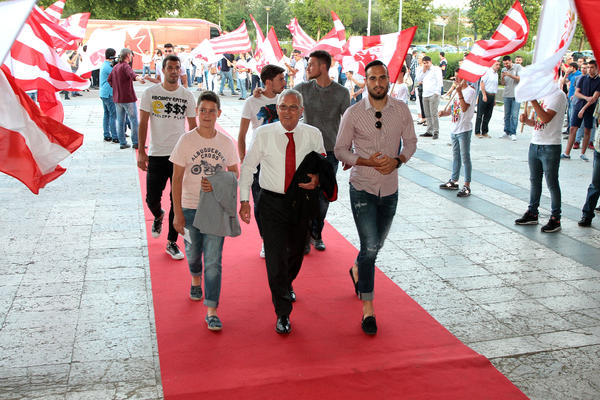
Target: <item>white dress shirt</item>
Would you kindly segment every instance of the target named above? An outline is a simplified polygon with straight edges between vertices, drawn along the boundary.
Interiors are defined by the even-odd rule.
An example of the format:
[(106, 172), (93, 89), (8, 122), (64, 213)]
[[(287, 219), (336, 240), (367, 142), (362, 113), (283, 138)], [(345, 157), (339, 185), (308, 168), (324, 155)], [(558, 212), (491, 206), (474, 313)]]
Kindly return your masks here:
[(484, 75), (481, 79), (482, 83), (484, 83), (485, 91), (487, 93), (492, 94), (496, 94), (498, 90), (498, 73), (491, 68), (490, 68)]
[(416, 78), (417, 83), (423, 81), (423, 97), (429, 97), (436, 94), (440, 95), (443, 82), (442, 72), (440, 68), (432, 65), (428, 70), (424, 73), (421, 66), (417, 71)]
[[(259, 183), (261, 188), (281, 194), (285, 194), (285, 162), (288, 139), (285, 134), (287, 131), (279, 121), (259, 127), (255, 132), (253, 140), (242, 164), (239, 184), (241, 201), (248, 201), (254, 173), (260, 163)], [(312, 151), (325, 155), (325, 150), (321, 133), (318, 128), (299, 122), (296, 128), (292, 130), (294, 138), (297, 169), (307, 155)]]

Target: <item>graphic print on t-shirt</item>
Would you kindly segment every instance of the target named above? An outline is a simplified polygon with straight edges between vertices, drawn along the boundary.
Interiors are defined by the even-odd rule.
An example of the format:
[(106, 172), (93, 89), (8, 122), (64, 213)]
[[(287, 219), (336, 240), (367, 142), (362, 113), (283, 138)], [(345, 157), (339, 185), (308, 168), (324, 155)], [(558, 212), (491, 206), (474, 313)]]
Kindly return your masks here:
[(452, 115), (451, 122), (453, 123), (457, 123), (460, 118), (462, 110), (460, 106), (459, 100), (454, 100), (453, 104), (451, 108), (451, 117)]
[[(544, 130), (547, 125), (547, 123), (543, 123), (537, 114), (536, 112), (535, 115), (535, 121), (534, 130), (535, 130), (539, 131)], [(543, 100), (539, 103), (541, 108), (545, 111), (547, 111), (547, 107), (545, 107), (544, 102), (544, 100)]]
[(225, 162), (225, 158), (219, 150), (212, 147), (205, 147), (198, 150), (192, 157), (191, 173), (194, 175), (198, 175), (202, 174), (205, 176), (211, 176), (222, 170), (223, 168), (222, 164)]
[(166, 96), (154, 95), (152, 97), (152, 113), (154, 117), (159, 118), (165, 118), (184, 119), (187, 108), (187, 100), (182, 98)]
[(257, 114), (257, 119), (260, 121), (262, 118), (262, 125), (264, 125), (279, 121), (278, 115), (277, 113), (276, 104), (267, 104), (269, 105), (262, 106)]

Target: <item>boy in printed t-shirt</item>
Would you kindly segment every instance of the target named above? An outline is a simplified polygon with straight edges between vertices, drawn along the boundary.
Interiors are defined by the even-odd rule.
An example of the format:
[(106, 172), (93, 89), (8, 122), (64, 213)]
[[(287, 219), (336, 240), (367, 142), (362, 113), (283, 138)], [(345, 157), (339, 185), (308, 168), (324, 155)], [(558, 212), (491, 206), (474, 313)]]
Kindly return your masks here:
[(524, 112), (520, 117), (521, 122), (534, 127), (529, 150), (528, 161), (530, 172), (530, 200), (528, 209), (523, 216), (514, 222), (519, 225), (538, 225), (538, 210), (542, 189), (542, 178), (544, 174), (551, 197), (551, 217), (548, 223), (541, 228), (541, 232), (558, 232), (561, 228), (560, 220), (561, 216), (561, 193), (559, 183), (558, 174), (561, 155), (561, 144), (563, 117), (566, 109), (567, 99), (563, 91), (558, 90), (543, 98), (541, 103), (534, 99), (531, 103), (535, 113), (530, 119)]
[(204, 261), (204, 303), (207, 307), (207, 314), (205, 320), (210, 330), (220, 330), (223, 326), (217, 315), (221, 284), (221, 262), (224, 237), (200, 232), (193, 224), (200, 196), (200, 191), (209, 192), (213, 190), (212, 186), (206, 178), (221, 170), (233, 171), (238, 177), (239, 158), (233, 140), (215, 129), (216, 122), (221, 113), (219, 97), (214, 92), (204, 91), (198, 99), (197, 113), (199, 117), (198, 127), (186, 133), (180, 138), (173, 151), (170, 158), (174, 165), (173, 178), (173, 199), (175, 212), (174, 227), (180, 234), (185, 235), (184, 227), (189, 233), (189, 241), (185, 239), (185, 249), (192, 278), (190, 298), (197, 301), (202, 300), (202, 274)]
[(451, 177), (449, 181), (440, 185), (440, 189), (453, 190), (459, 190), (458, 182), (461, 166), (461, 158), (464, 165), (464, 186), (457, 194), (458, 197), (468, 197), (471, 193), (470, 187), (472, 167), (470, 155), (470, 148), (474, 111), (474, 105), (476, 98), (475, 90), (463, 79), (457, 79), (456, 84), (456, 91), (457, 95), (450, 109), (438, 112), (440, 117), (450, 115), (452, 116), (451, 135), (453, 158), (453, 165)]

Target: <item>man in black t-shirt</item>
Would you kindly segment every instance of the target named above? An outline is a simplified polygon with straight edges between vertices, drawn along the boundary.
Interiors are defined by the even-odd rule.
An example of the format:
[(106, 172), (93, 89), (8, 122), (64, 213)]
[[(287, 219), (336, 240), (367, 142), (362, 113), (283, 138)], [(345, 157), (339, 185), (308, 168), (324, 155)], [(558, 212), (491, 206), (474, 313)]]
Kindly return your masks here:
[(237, 96), (239, 94), (235, 91), (233, 81), (232, 70), (235, 66), (234, 59), (234, 55), (229, 53), (225, 53), (220, 61), (221, 73), (221, 81), (219, 93), (220, 95), (224, 95), (223, 89), (227, 80), (233, 96)]

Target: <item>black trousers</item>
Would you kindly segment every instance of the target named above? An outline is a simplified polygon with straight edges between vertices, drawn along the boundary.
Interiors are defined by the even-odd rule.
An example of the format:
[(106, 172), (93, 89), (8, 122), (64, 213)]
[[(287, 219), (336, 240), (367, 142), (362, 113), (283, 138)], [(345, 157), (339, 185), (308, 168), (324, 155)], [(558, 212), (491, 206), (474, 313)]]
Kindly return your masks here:
[(284, 196), (263, 189), (261, 192), (259, 206), (265, 252), (266, 265), (268, 280), (276, 315), (281, 316), (288, 316), (292, 310), (290, 291), (293, 282), (300, 270), (304, 255), (304, 249), (308, 232), (308, 217), (297, 221), (290, 214), (290, 208)]
[[(312, 238), (317, 239), (322, 239), (322, 232), (324, 225), (324, 223), (330, 202), (326, 198), (322, 191), (319, 191), (319, 215), (311, 221), (311, 234)], [(335, 156), (333, 151), (327, 151), (326, 159), (332, 166), (335, 174), (337, 173), (338, 167), (338, 161)]]
[(421, 112), (421, 116), (424, 120), (427, 117), (424, 110), (423, 102), (422, 98), (423, 99), (422, 95), (423, 93), (423, 89), (422, 85), (419, 85), (417, 89), (419, 102)]
[(259, 217), (260, 215), (260, 211), (258, 206), (260, 201), (260, 195), (261, 189), (259, 183), (260, 164), (258, 165), (256, 173), (253, 176), (253, 181), (251, 187), (251, 191), (254, 203), (254, 214), (260, 236), (262, 237), (262, 226), (261, 221)]
[(483, 96), (482, 92), (480, 92), (478, 102), (477, 113), (475, 125), (475, 134), (488, 134), (489, 130), (489, 122), (491, 118), (493, 111), (495, 99), (495, 94), (487, 93), (487, 102), (483, 101), (482, 95)]
[[(173, 165), (169, 160), (169, 156), (149, 156), (148, 167), (146, 178), (147, 193), (146, 194), (146, 203), (149, 209), (155, 218), (160, 216), (161, 212), (161, 202), (162, 194), (166, 186), (167, 181), (171, 180), (173, 172)], [(174, 214), (172, 196), (171, 192), (169, 192), (170, 202), (171, 204), (169, 214), (169, 229), (167, 237), (169, 241), (177, 241), (178, 234), (173, 225)]]

